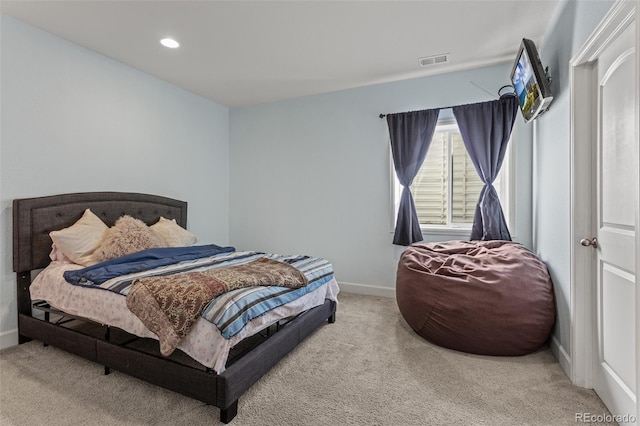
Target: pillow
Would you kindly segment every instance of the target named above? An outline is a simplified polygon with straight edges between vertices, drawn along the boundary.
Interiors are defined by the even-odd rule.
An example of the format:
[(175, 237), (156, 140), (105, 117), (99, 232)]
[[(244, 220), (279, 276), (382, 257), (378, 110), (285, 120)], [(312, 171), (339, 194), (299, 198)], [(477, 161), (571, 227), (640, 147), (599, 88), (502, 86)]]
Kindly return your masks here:
[(61, 230), (53, 231), (49, 233), (54, 245), (68, 258), (75, 263), (85, 266), (88, 266), (93, 263), (91, 256), (100, 243), (105, 233), (108, 229), (107, 225), (89, 209), (86, 209), (82, 217), (71, 226)]
[(72, 261), (66, 256), (64, 254), (56, 245), (54, 242), (52, 245), (52, 249), (49, 256), (52, 261), (62, 262), (67, 263), (72, 263)]
[(165, 245), (171, 247), (189, 246), (195, 244), (198, 240), (195, 235), (178, 225), (175, 219), (169, 220), (163, 217), (160, 217), (159, 221), (150, 227), (153, 232), (164, 241)]
[(164, 243), (144, 222), (128, 215), (124, 215), (115, 222), (114, 226), (108, 229), (103, 240), (93, 254), (93, 258), (95, 262), (100, 262), (143, 250), (150, 248), (163, 247)]

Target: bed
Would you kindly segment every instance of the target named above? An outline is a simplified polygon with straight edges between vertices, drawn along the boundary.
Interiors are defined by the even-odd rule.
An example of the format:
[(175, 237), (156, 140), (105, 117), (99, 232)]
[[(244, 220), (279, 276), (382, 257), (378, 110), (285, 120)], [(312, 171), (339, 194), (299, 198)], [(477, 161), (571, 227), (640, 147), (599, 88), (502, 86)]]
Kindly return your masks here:
[[(277, 307), (247, 320), (247, 324), (232, 332), (231, 336), (215, 339), (218, 343), (209, 346), (217, 351), (215, 357), (207, 357), (202, 346), (194, 347), (189, 341), (203, 340), (190, 333), (221, 333), (215, 326), (199, 318), (181, 344), (169, 355), (163, 355), (156, 336), (122, 312), (105, 319), (94, 309), (87, 311), (64, 302), (69, 286), (75, 291), (84, 291), (83, 300), (89, 300), (94, 293), (108, 294), (114, 304), (121, 303), (123, 298), (113, 293), (59, 283), (62, 296), (52, 302), (31, 295), (41, 296), (47, 275), (59, 266), (62, 272), (81, 268), (60, 264), (52, 258), (52, 242), (49, 232), (70, 227), (90, 208), (109, 228), (124, 214), (139, 219), (149, 226), (164, 218), (186, 229), (187, 202), (155, 195), (115, 192), (93, 192), (68, 194), (13, 200), (13, 266), (17, 276), (18, 327), (20, 344), (35, 339), (103, 365), (107, 374), (113, 369), (177, 392), (220, 408), (220, 421), (228, 424), (237, 414), (239, 397), (299, 343), (320, 326), (335, 322), (338, 288), (333, 277), (291, 302)], [(236, 253), (224, 252), (221, 256), (230, 257)], [(34, 278), (35, 272), (45, 269)], [(115, 325), (110, 324), (115, 317)]]

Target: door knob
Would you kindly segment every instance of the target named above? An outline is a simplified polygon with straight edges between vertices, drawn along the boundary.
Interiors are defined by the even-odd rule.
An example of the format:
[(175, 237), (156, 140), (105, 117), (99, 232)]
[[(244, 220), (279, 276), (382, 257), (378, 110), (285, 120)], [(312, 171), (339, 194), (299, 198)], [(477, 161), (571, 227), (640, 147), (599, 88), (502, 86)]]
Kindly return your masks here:
[(591, 238), (584, 238), (580, 240), (580, 244), (583, 246), (587, 247), (590, 246), (594, 248), (597, 248), (597, 238), (595, 237)]

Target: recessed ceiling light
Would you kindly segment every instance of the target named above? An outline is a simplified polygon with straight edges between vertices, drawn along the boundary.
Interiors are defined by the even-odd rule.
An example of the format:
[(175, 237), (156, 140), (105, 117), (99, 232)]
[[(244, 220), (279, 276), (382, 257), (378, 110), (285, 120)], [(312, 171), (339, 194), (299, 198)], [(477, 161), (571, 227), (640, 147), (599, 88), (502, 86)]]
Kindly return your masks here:
[(164, 46), (170, 48), (177, 48), (179, 47), (179, 43), (175, 40), (170, 38), (165, 38), (159, 41)]

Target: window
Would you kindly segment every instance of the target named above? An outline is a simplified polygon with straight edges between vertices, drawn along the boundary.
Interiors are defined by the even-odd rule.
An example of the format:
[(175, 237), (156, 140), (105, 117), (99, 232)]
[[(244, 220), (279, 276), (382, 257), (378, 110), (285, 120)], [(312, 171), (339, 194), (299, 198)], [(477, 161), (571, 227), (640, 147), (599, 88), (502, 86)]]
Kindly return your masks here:
[[(414, 180), (411, 189), (421, 227), (427, 232), (445, 228), (449, 233), (452, 229), (469, 230), (473, 222), (476, 207), (483, 184), (468, 154), (456, 123), (452, 120), (438, 122), (433, 138), (424, 162)], [(507, 223), (510, 224), (506, 200), (507, 188), (506, 176), (510, 168), (510, 149), (508, 149), (501, 171), (494, 185), (500, 197)], [(402, 188), (393, 171), (394, 187), (394, 228)]]

